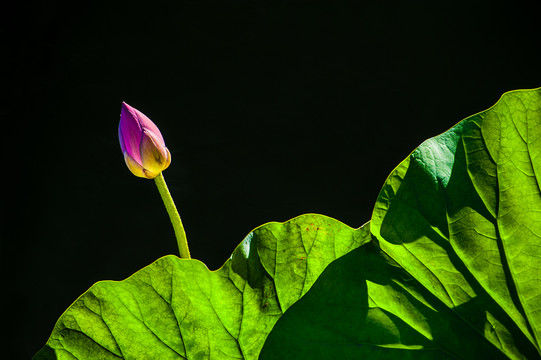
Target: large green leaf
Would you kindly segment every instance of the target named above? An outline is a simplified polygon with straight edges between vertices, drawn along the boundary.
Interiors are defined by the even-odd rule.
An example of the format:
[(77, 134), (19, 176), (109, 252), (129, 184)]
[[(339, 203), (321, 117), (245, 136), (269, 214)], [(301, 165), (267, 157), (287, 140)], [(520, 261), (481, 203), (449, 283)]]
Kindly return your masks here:
[(222, 268), (210, 272), (203, 263), (195, 260), (183, 260), (173, 256), (165, 256), (123, 281), (105, 281), (97, 283), (78, 299), (59, 319), (47, 344), (34, 359), (256, 359), (268, 334), (280, 316), (294, 303), (307, 292), (324, 269), (334, 260), (370, 240), (369, 226), (353, 229), (336, 220), (320, 215), (304, 215), (283, 223), (268, 223), (256, 229), (245, 238)]
[(260, 359), (337, 358), (457, 358), (461, 359), (498, 358), (527, 359), (540, 358), (541, 306), (541, 89), (508, 92), (491, 108), (464, 120), (448, 131), (423, 143), (391, 173), (380, 193), (373, 212), (371, 227), (374, 240), (332, 264), (303, 299), (293, 305), (270, 333)]

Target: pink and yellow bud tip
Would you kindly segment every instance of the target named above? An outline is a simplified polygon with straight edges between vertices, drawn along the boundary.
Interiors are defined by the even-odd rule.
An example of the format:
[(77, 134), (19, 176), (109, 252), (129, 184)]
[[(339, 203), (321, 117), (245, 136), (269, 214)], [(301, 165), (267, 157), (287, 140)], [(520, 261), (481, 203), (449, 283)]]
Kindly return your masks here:
[(123, 102), (122, 106), (119, 126), (118, 130), (120, 146), (127, 166), (132, 173), (139, 177), (151, 179), (155, 178), (170, 165), (171, 159), (171, 155), (158, 128), (148, 117), (138, 110)]

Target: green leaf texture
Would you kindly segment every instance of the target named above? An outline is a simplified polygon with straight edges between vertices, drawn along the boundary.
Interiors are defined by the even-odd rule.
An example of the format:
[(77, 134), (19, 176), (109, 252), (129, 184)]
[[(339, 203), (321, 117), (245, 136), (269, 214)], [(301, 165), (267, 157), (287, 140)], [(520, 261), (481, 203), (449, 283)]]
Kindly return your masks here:
[(423, 143), (392, 172), (383, 186), (375, 205), (371, 222), (372, 241), (331, 264), (309, 292), (280, 319), (269, 336), (261, 354), (261, 359), (349, 359), (356, 358), (379, 359), (506, 359), (539, 359), (541, 331), (541, 89), (506, 92), (494, 107), (464, 120), (448, 131)]
[(210, 271), (198, 260), (184, 260), (174, 256), (165, 256), (123, 281), (99, 281), (71, 305), (58, 321), (46, 345), (33, 359), (256, 359), (268, 334), (281, 315), (307, 292), (325, 268), (333, 261), (370, 240), (369, 226), (353, 229), (336, 220), (320, 215), (304, 215), (283, 223), (268, 223), (252, 231), (236, 249), (229, 260), (218, 271)]

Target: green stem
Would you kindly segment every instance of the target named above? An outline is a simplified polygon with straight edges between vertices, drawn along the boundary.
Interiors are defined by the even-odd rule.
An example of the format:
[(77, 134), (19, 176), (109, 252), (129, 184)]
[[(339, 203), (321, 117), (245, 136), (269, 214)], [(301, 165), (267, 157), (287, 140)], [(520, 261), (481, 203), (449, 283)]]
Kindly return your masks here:
[(181, 258), (191, 259), (190, 254), (188, 246), (187, 239), (182, 222), (173, 200), (169, 191), (162, 173), (161, 173), (154, 179), (157, 186), (173, 226), (177, 241)]

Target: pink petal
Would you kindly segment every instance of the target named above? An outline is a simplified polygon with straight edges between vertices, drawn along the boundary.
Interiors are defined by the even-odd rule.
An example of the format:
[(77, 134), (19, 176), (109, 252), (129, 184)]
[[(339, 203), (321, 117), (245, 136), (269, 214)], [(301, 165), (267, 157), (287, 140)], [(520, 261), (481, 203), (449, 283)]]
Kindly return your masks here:
[(121, 115), (119, 126), (119, 139), (121, 142), (121, 147), (123, 151), (127, 152), (132, 159), (139, 163), (141, 163), (139, 148), (142, 137), (142, 128), (139, 122), (137, 114), (134, 108), (123, 102), (122, 106)]

